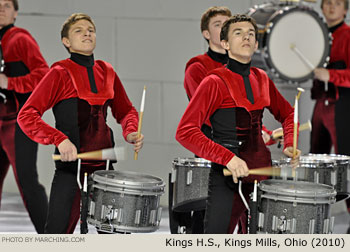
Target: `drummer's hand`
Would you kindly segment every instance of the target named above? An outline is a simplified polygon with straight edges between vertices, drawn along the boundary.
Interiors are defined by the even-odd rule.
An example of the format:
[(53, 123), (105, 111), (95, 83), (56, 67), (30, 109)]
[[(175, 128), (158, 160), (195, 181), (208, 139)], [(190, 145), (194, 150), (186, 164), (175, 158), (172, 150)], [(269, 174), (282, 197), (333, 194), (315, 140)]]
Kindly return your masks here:
[(293, 159), (293, 147), (291, 146), (287, 147), (283, 150), (283, 152), (287, 157), (288, 157), (292, 158), (291, 163), (292, 167), (295, 168), (297, 167), (299, 163), (299, 159), (301, 154), (301, 151), (298, 149), (296, 149), (296, 155)]
[(276, 134), (278, 134), (282, 133), (282, 136), (275, 139), (276, 142), (283, 145), (284, 143), (283, 130), (282, 128), (278, 128), (272, 131), (272, 136)]
[(328, 82), (330, 78), (330, 75), (328, 70), (324, 68), (317, 68), (313, 71), (314, 73), (314, 77), (319, 80), (321, 81)]
[(61, 161), (65, 162), (68, 161), (75, 161), (77, 158), (77, 149), (75, 145), (68, 139), (66, 139), (60, 143), (57, 147), (60, 153), (61, 157)]
[(272, 137), (268, 134), (269, 133), (263, 130), (262, 131), (262, 137), (265, 144), (269, 142), (271, 138)]
[(236, 156), (235, 156), (227, 163), (226, 167), (231, 171), (234, 183), (238, 183), (238, 178), (241, 177), (245, 177), (249, 175), (249, 170), (245, 161)]
[(142, 147), (143, 147), (144, 136), (142, 133), (138, 139), (137, 136), (137, 132), (133, 132), (127, 135), (127, 140), (128, 142), (133, 144), (134, 146), (134, 150), (135, 152), (139, 152)]
[(0, 88), (3, 89), (7, 89), (8, 87), (8, 79), (6, 75), (1, 73), (0, 76)]

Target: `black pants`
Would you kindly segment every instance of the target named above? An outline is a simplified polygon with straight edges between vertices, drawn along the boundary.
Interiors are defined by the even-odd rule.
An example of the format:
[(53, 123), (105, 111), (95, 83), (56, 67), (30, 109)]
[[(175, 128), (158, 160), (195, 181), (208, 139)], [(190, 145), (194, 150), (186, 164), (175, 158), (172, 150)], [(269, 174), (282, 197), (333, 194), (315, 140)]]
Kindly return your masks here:
[[(232, 233), (235, 227), (238, 223), (242, 215), (244, 215), (246, 208), (238, 192), (238, 184), (234, 184), (231, 176), (225, 177), (222, 172), (223, 166), (212, 163), (211, 171), (209, 177), (208, 198), (204, 223), (204, 233), (211, 234), (223, 234)], [(242, 186), (243, 193), (248, 203), (248, 196), (252, 188), (250, 184)]]
[[(76, 196), (79, 191), (76, 179), (76, 174), (70, 171), (66, 171), (62, 169), (56, 169), (53, 180), (51, 190), (49, 204), (49, 208), (47, 220), (45, 228), (45, 233), (52, 234), (63, 234), (68, 233), (69, 225), (73, 209), (73, 205)], [(79, 219), (79, 212), (78, 217)]]

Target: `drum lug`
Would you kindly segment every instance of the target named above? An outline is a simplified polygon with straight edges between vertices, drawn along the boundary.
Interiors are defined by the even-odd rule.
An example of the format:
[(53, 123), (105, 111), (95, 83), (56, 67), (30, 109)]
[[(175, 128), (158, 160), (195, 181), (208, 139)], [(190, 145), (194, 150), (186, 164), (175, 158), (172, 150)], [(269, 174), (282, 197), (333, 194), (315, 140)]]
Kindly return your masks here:
[(90, 207), (89, 214), (90, 216), (94, 216), (95, 212), (95, 202), (93, 201), (90, 202)]
[(176, 180), (176, 170), (174, 169), (172, 169), (171, 174), (171, 183), (174, 183)]
[(336, 171), (332, 171), (331, 174), (331, 183), (334, 187), (337, 183), (337, 182), (336, 179), (337, 181), (337, 176)]
[(178, 226), (178, 234), (186, 234), (186, 227), (184, 226)]
[(309, 234), (314, 234), (315, 228), (315, 219), (311, 219), (309, 222)]
[(156, 223), (156, 216), (157, 218), (156, 214), (157, 216), (156, 210), (151, 210), (150, 215), (149, 223), (153, 225), (157, 224)]
[(348, 167), (347, 172), (347, 180), (349, 183), (350, 179), (350, 169)]
[(319, 182), (319, 173), (316, 171), (314, 171), (314, 183), (318, 184)]
[(329, 219), (325, 219), (323, 223), (323, 234), (328, 234), (330, 224), (330, 220)]
[(334, 226), (335, 218), (333, 215), (330, 220), (329, 231), (330, 234), (332, 234), (334, 230)]
[(116, 222), (122, 223), (123, 221), (124, 216), (123, 209), (121, 208), (117, 209), (116, 208), (117, 213), (115, 217), (115, 219), (118, 221)]
[(294, 218), (292, 218), (291, 222), (289, 219), (289, 224), (291, 224), (289, 229), (292, 234), (296, 233), (296, 228), (297, 220)]
[(264, 213), (260, 212), (259, 211), (258, 220), (258, 228), (263, 229), (264, 225)]
[(272, 229), (271, 227), (272, 231), (277, 232), (278, 226), (278, 217), (274, 216), (272, 216)]
[(162, 207), (159, 207), (157, 213), (157, 223), (159, 224), (161, 220), (162, 211)]
[(135, 219), (134, 223), (137, 225), (141, 224), (140, 223), (141, 214), (141, 210), (136, 210), (135, 215)]
[(192, 184), (192, 174), (193, 174), (192, 170), (190, 170), (187, 172), (186, 185), (188, 185)]

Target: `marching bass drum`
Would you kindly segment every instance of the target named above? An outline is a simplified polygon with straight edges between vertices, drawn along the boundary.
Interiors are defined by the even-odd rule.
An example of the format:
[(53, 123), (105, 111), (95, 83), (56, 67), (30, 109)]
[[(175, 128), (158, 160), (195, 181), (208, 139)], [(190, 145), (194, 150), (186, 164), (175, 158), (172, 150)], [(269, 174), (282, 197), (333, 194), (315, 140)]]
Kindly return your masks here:
[(319, 14), (306, 4), (294, 4), (286, 3), (268, 3), (255, 6), (249, 10), (248, 15), (252, 17), (256, 20), (258, 28), (258, 39), (259, 45), (257, 50), (252, 59), (252, 65), (266, 70), (271, 78), (294, 84), (305, 82), (313, 77), (313, 70), (311, 66), (316, 67), (326, 67), (329, 57), (332, 37), (328, 30), (327, 25)]

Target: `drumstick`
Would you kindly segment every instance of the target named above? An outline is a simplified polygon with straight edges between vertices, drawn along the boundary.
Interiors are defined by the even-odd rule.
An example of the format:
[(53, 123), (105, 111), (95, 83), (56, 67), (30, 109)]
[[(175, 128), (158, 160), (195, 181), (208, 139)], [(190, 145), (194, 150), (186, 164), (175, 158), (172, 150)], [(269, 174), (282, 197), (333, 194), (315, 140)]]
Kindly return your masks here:
[[(144, 87), (141, 103), (139, 119), (138, 130), (137, 135), (137, 139), (140, 138), (141, 134), (142, 124), (144, 108), (145, 98), (146, 86), (144, 86)], [(135, 151), (134, 154), (134, 160), (137, 160), (138, 158), (138, 152)]]
[[(269, 166), (267, 167), (263, 167), (254, 169), (250, 169), (249, 171), (249, 175), (256, 175), (273, 176), (280, 176), (281, 168), (276, 166)], [(224, 168), (223, 171), (224, 176), (231, 176), (232, 174), (230, 170), (226, 168)]]
[(310, 69), (310, 70), (314, 70), (315, 68), (315, 67), (301, 52), (296, 46), (293, 42), (290, 46), (291, 50), (295, 52), (300, 58)]
[(297, 144), (297, 138), (298, 122), (298, 102), (297, 95), (295, 99), (294, 116), (294, 122), (293, 139), (293, 160), (296, 157), (297, 151), (296, 152)]
[[(104, 149), (88, 152), (76, 154), (78, 159), (93, 160), (117, 160), (116, 157), (117, 157), (116, 153), (119, 152), (118, 149), (119, 148), (107, 148), (109, 149)], [(61, 155), (53, 154), (55, 155), (52, 155), (53, 160), (58, 161), (56, 160), (61, 160)]]
[[(305, 123), (300, 125), (299, 128), (299, 132), (302, 131), (306, 130), (310, 130), (310, 131), (312, 130), (312, 126), (310, 120), (309, 120)], [(274, 133), (272, 136), (273, 139), (276, 139), (283, 136), (283, 132), (276, 132), (278, 133)]]

